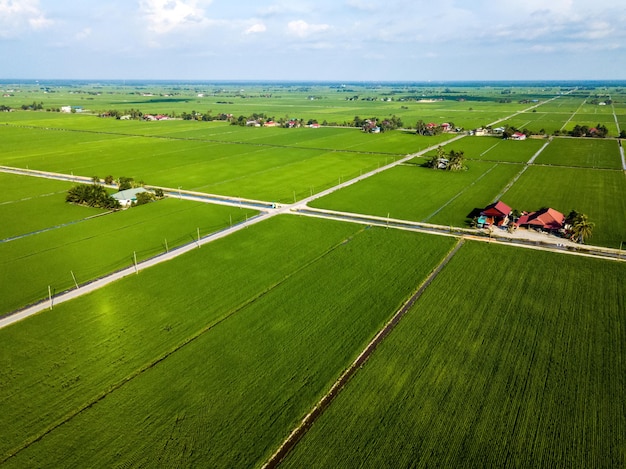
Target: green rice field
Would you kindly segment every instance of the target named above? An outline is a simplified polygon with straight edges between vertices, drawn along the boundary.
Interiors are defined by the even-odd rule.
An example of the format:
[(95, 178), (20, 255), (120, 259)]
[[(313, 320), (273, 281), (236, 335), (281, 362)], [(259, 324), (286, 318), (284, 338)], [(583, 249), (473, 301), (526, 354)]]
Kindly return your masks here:
[(626, 332), (626, 307), (621, 280), (626, 274), (626, 265), (484, 244), (469, 243), (461, 249), (397, 328), (315, 424), (281, 467), (449, 467), (464, 468), (487, 467), (621, 467), (624, 461), (626, 368), (623, 361)]
[(576, 139), (556, 138), (546, 148), (535, 161), (538, 164), (545, 164), (594, 168), (621, 169), (622, 167), (618, 144), (615, 140), (593, 139)]
[(31, 178), (5, 173), (0, 173), (0, 186), (3, 190), (0, 199), (0, 219), (12, 222), (0, 224), (0, 242), (6, 241), (7, 239), (44, 229), (69, 223), (76, 222), (104, 213), (104, 210), (88, 207), (81, 207), (65, 203), (65, 197), (68, 189), (72, 187), (72, 183), (40, 178)]
[(12, 343), (11, 349), (2, 349), (2, 403), (11, 405), (0, 416), (5, 431), (0, 453), (5, 467), (94, 465), (204, 465), (217, 466), (261, 463), (356, 354), (449, 250), (454, 240), (327, 221), (290, 217), (271, 220), (118, 283), (1, 331), (2, 343)]
[[(626, 129), (626, 88), (617, 83), (421, 83), (163, 83), (27, 82), (3, 82), (0, 118), (0, 165), (84, 177), (130, 177), (140, 184), (264, 201), (260, 210), (169, 198), (114, 213), (65, 203), (70, 182), (0, 173), (0, 469), (110, 467), (263, 467), (402, 306), (407, 311), (330, 403), (279, 465), (286, 468), (415, 467), (617, 468), (626, 465), (626, 299), (624, 295), (626, 231), (626, 173), (622, 171), (618, 125)], [(522, 212), (551, 207), (567, 215), (572, 210), (584, 213), (595, 226), (585, 246), (574, 245), (519, 228), (515, 244), (488, 237), (485, 230), (468, 231), (477, 212), (497, 199)], [(349, 216), (332, 220), (308, 216), (308, 207), (439, 225), (432, 234), (353, 223)], [(93, 281), (184, 245), (195, 249), (89, 292)], [(464, 152), (466, 171), (440, 171), (421, 166), (439, 147)], [(511, 126), (539, 133), (523, 141), (473, 135), (474, 130)], [(608, 138), (566, 137), (575, 125), (608, 127)], [(396, 129), (371, 134), (360, 129), (365, 119), (402, 121)], [(429, 125), (436, 136), (416, 135), (418, 125), (451, 123), (454, 133)], [(35, 303), (41, 311), (11, 324), (10, 316)], [(47, 299), (73, 289), (85, 294), (64, 303)], [(262, 121), (284, 123), (297, 118), (300, 128), (264, 127)], [(334, 187), (378, 168), (382, 171), (340, 189)], [(166, 113), (166, 120), (109, 117)], [(223, 236), (199, 247), (197, 239), (217, 232)], [(24, 110), (21, 105), (42, 102), (43, 110)], [(243, 123), (260, 118), (259, 127)]]
[[(238, 223), (257, 214), (252, 210), (171, 199), (166, 199), (154, 203), (93, 218), (74, 219), (72, 223), (48, 226), (46, 231), (31, 233), (25, 232), (23, 237), (0, 243), (0, 277), (4, 279), (0, 284), (0, 316), (23, 306), (47, 298), (49, 285), (53, 294), (75, 287), (74, 277), (79, 284), (84, 284), (103, 275), (132, 266), (136, 255), (138, 262), (194, 241), (199, 230), (201, 236), (229, 227), (231, 222)], [(67, 208), (62, 194), (55, 198), (55, 205), (50, 205), (46, 199), (38, 200), (37, 210), (47, 210), (51, 213), (65, 213)], [(32, 211), (12, 214), (18, 226), (22, 226), (19, 220), (36, 216)], [(95, 210), (76, 206), (72, 212), (76, 214), (82, 209), (87, 217)], [(20, 176), (28, 182), (31, 178)], [(27, 205), (24, 210), (32, 208)]]
[(468, 171), (453, 173), (433, 170), (412, 164), (396, 167), (317, 200), (310, 204), (314, 207), (356, 213), (364, 213), (377, 216), (428, 222), (446, 225), (465, 226), (467, 218), (474, 208), (480, 208), (492, 203), (500, 191), (521, 169), (521, 165), (473, 161), (468, 163)]

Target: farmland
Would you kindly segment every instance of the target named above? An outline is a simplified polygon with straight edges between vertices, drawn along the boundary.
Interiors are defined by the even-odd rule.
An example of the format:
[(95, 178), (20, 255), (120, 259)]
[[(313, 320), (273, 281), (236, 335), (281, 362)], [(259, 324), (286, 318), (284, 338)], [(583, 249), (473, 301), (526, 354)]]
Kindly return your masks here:
[[(101, 464), (154, 463), (161, 458), (185, 458), (179, 463), (188, 465), (201, 460), (212, 465), (261, 460), (347, 363), (451, 247), (453, 240), (323, 221), (287, 218), (263, 224), (173, 261), (174, 265), (157, 267), (68, 305), (62, 305), (29, 321), (1, 331), (3, 343), (12, 342), (12, 354), (3, 349), (2, 369), (14, 406), (2, 415), (4, 428), (19, 415), (22, 425), (12, 425), (2, 444), (2, 454), (26, 444), (60, 419), (104, 393), (108, 397), (10, 459), (7, 467), (41, 463), (73, 465), (91, 458)], [(110, 442), (122, 427), (139, 438), (111, 452)], [(189, 447), (184, 455), (167, 443), (173, 431), (181, 436), (177, 444)], [(63, 448), (68, 443), (75, 447), (73, 463)], [(145, 451), (145, 447), (163, 447), (163, 454)], [(113, 424), (100, 429), (103, 418)], [(32, 382), (42, 371), (47, 378)], [(20, 331), (27, 326), (28, 337)], [(177, 272), (188, 272), (183, 279)]]
[[(626, 332), (623, 287), (618, 279), (626, 274), (625, 266), (527, 251), (514, 252), (510, 248), (471, 244), (464, 246), (388, 340), (303, 439), (283, 467), (499, 467), (616, 467), (623, 464), (623, 442), (626, 437), (623, 394), (626, 386), (626, 373), (623, 360)], [(507, 259), (484, 268), (483, 259)]]
[(419, 221), (425, 221), (447, 225), (463, 226), (469, 213), (476, 207), (483, 207), (491, 203), (501, 189), (521, 168), (517, 165), (475, 161), (468, 164), (470, 169), (464, 172), (450, 173), (428, 169), (415, 165), (405, 165), (397, 167), (315, 201), (311, 206), (349, 212), (364, 213), (378, 216)]
[(536, 161), (539, 164), (548, 164), (569, 166), (614, 169), (621, 169), (621, 164), (618, 144), (612, 140), (589, 140), (583, 141), (559, 138), (553, 140), (550, 144), (540, 155)]
[[(626, 178), (620, 162), (617, 122), (626, 120), (626, 91), (615, 84), (600, 85), (480, 83), (463, 84), (125, 83), (14, 83), (2, 99), (17, 110), (0, 113), (0, 165), (87, 177), (133, 177), (136, 183), (171, 189), (165, 199), (113, 213), (63, 202), (71, 183), (0, 172), (0, 304), (0, 319), (38, 301), (41, 312), (0, 328), (0, 467), (261, 467), (324, 397), (329, 403), (281, 464), (285, 467), (526, 467), (620, 467), (626, 430), (624, 355), (626, 306), (622, 289), (626, 272), (620, 249), (626, 240)], [(475, 212), (498, 199), (520, 211), (550, 206), (566, 214), (574, 208), (596, 225), (587, 246), (520, 228), (513, 246), (470, 225)], [(330, 389), (410, 296), (412, 306), (336, 396)], [(466, 170), (456, 172), (422, 167), (438, 145), (464, 153)], [(349, 216), (328, 220), (306, 207), (378, 216), (387, 228), (353, 223)], [(472, 136), (471, 129), (497, 127), (539, 133), (523, 141), (504, 140), (498, 135)], [(235, 197), (233, 207), (183, 199), (186, 190)], [(574, 125), (606, 123), (607, 138), (564, 136)], [(354, 122), (401, 118), (402, 128), (369, 133)], [(168, 120), (99, 117), (137, 111), (170, 116)], [(83, 295), (66, 302), (46, 301), (49, 287), (53, 296), (69, 290)], [(123, 269), (133, 274), (101, 286), (94, 280)], [(140, 263), (168, 251), (179, 255), (150, 268)], [(435, 135), (416, 135), (416, 122), (432, 124)], [(280, 124), (298, 118), (300, 127), (264, 127), (270, 118)], [(45, 110), (19, 110), (21, 104), (41, 101)], [(447, 132), (437, 125), (445, 121), (462, 130)], [(70, 105), (72, 113), (53, 109)]]
[[(4, 279), (0, 286), (0, 315), (48, 296), (48, 286), (57, 293), (74, 287), (74, 278), (82, 284), (108, 273), (131, 266), (135, 257), (139, 261), (193, 241), (199, 232), (201, 236), (228, 227), (231, 223), (238, 223), (256, 214), (249, 210), (172, 199), (94, 218), (76, 220), (69, 224), (48, 226), (49, 230), (31, 234), (8, 242), (0, 243), (0, 276)], [(53, 213), (66, 211), (64, 197), (61, 193), (55, 199), (57, 203), (53, 207), (44, 198), (44, 205), (37, 199), (38, 206)], [(20, 213), (12, 213), (18, 227), (22, 218), (30, 219), (33, 215), (31, 203)], [(72, 207), (75, 215), (82, 209), (86, 215), (93, 214), (94, 209), (79, 207)], [(0, 206), (1, 212), (5, 206)]]

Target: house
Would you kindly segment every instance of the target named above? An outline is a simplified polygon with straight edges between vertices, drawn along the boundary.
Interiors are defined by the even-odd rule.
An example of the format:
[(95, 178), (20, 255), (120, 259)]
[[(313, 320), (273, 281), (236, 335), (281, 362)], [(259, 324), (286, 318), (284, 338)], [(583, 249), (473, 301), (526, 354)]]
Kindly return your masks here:
[(276, 122), (272, 121), (268, 121), (264, 123), (265, 128), (266, 127), (276, 127), (278, 124)]
[(313, 123), (308, 126), (311, 128), (320, 128), (320, 124), (318, 123)]
[(70, 106), (63, 106), (59, 109), (61, 109), (61, 112), (66, 113), (71, 113), (72, 109), (72, 107)]
[(117, 192), (117, 193), (112, 194), (112, 197), (119, 201), (120, 205), (124, 208), (130, 207), (133, 203), (137, 201), (137, 194), (145, 192), (152, 192), (142, 187), (137, 187), (139, 188), (134, 188)]
[(543, 208), (542, 210), (524, 214), (517, 220), (516, 225), (521, 227), (541, 229), (548, 231), (557, 231), (563, 228), (565, 217), (563, 214), (552, 208)]
[(485, 134), (485, 130), (483, 128), (479, 128), (475, 130), (474, 131), (473, 135), (478, 136), (484, 136)]
[(451, 127), (451, 125), (449, 123), (445, 122), (443, 123), (442, 123), (440, 127), (441, 127), (442, 131), (446, 132), (450, 131)]
[(509, 216), (512, 210), (508, 205), (501, 201), (497, 201), (489, 205), (483, 209), (480, 213), (481, 218), (485, 217), (484, 218), (483, 224), (502, 226), (506, 225), (509, 221)]
[(511, 135), (511, 139), (514, 140), (520, 140), (518, 141), (524, 140), (526, 139), (526, 135), (524, 133), (518, 132), (516, 132)]

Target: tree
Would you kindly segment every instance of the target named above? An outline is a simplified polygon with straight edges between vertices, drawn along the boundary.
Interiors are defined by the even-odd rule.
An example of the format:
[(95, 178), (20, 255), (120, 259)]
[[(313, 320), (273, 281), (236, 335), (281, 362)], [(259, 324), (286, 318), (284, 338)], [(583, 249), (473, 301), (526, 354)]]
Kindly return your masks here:
[(449, 160), (448, 165), (446, 169), (450, 171), (459, 171), (467, 169), (463, 162), (465, 162), (464, 151), (459, 151), (451, 150), (448, 155)]
[(133, 178), (127, 177), (120, 177), (118, 180), (118, 190), (121, 191), (125, 190), (130, 189), (132, 188), (132, 184), (134, 180)]
[(136, 201), (133, 205), (141, 205), (149, 203), (155, 200), (155, 196), (156, 195), (151, 192), (147, 191), (145, 192), (141, 192), (137, 194), (136, 195)]
[(97, 184), (79, 184), (69, 189), (66, 195), (66, 202), (101, 208), (111, 209), (115, 210), (120, 208), (120, 204), (116, 199), (109, 195), (105, 188), (101, 185)]
[(429, 135), (429, 133), (426, 125), (423, 120), (420, 119), (416, 124), (416, 134), (419, 135)]
[(114, 179), (112, 175), (109, 175), (104, 178), (104, 183), (108, 185), (110, 185), (114, 183)]
[[(583, 244), (585, 240), (591, 237), (593, 232), (593, 228), (596, 227), (594, 223), (589, 221), (587, 215), (580, 213), (576, 213), (576, 214), (572, 221), (570, 231), (571, 235), (571, 239), (576, 242)], [(569, 213), (571, 215), (575, 210)]]

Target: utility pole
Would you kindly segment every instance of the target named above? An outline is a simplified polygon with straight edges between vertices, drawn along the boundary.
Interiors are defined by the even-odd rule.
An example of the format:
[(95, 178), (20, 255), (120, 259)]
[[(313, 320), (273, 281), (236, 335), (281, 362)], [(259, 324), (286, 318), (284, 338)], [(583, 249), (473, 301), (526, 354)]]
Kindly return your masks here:
[(134, 251), (133, 254), (134, 259), (135, 273), (138, 274), (138, 269), (137, 262), (136, 251)]
[(167, 240), (165, 237), (165, 241), (166, 253), (167, 253), (169, 252)]
[(48, 288), (49, 298), (50, 303), (49, 308), (51, 311), (53, 308), (53, 304), (51, 292), (51, 287), (49, 284)]

